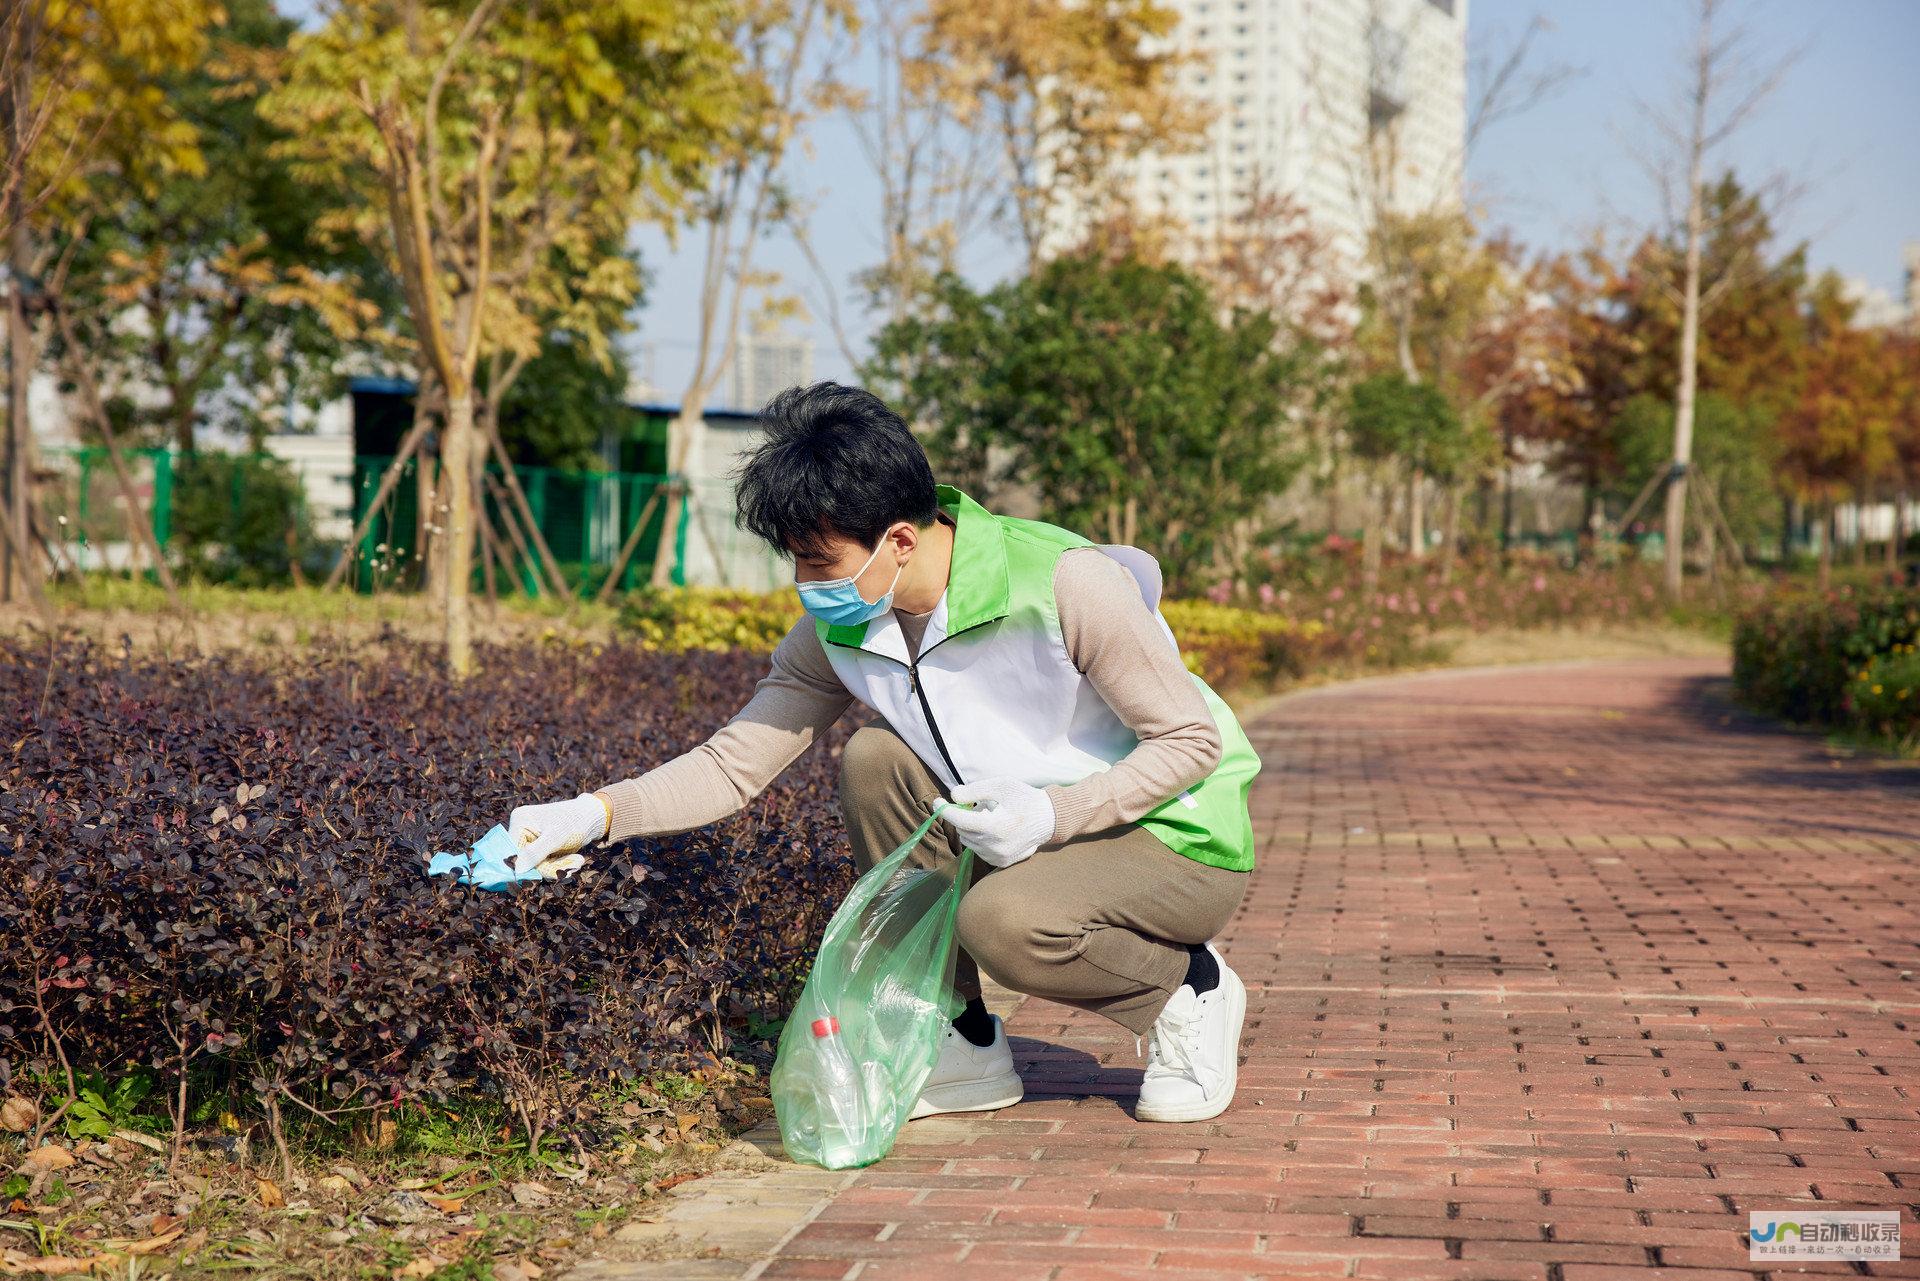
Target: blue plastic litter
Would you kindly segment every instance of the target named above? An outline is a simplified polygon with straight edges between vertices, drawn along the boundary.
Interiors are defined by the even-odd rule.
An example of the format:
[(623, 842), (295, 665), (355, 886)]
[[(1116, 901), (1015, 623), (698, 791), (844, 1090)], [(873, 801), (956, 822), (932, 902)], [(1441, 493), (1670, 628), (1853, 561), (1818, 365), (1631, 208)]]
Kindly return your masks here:
[(454, 873), (462, 884), (474, 884), (484, 890), (503, 891), (516, 882), (544, 879), (537, 868), (518, 869), (511, 860), (517, 849), (505, 828), (497, 824), (476, 842), (469, 853), (435, 853), (430, 857), (428, 875)]

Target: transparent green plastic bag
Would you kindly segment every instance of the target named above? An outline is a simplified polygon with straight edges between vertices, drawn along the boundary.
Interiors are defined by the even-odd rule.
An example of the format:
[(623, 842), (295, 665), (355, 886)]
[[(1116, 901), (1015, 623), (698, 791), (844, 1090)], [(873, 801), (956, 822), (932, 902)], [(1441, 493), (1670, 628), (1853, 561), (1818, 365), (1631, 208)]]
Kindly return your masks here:
[(872, 1164), (889, 1151), (935, 1062), (944, 1025), (964, 1007), (952, 985), (955, 914), (969, 881), (973, 851), (964, 849), (952, 872), (916, 867), (906, 861), (946, 806), (943, 802), (900, 847), (859, 878), (830, 921), (811, 972), (781, 1034), (769, 1085), (786, 1152), (792, 1159), (835, 1169)]

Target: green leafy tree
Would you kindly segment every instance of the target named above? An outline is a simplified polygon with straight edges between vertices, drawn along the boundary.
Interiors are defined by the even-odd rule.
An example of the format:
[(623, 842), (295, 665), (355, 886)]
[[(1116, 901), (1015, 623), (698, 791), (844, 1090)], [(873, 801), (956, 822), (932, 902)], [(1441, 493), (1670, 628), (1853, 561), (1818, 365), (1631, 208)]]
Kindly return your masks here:
[(189, 573), (204, 580), (258, 586), (282, 583), (303, 569), (315, 546), (300, 480), (284, 462), (273, 457), (232, 454), (205, 449), (183, 459), (176, 477), (172, 526)]
[[(1777, 447), (1774, 433), (1775, 415), (1766, 408), (1750, 407), (1720, 392), (1705, 392), (1697, 399), (1691, 471), (1712, 487), (1711, 499), (1724, 513), (1731, 533), (1744, 546), (1753, 546), (1773, 530), (1777, 503)], [(1633, 498), (1651, 478), (1669, 468), (1672, 452), (1674, 407), (1671, 399), (1643, 392), (1626, 401), (1615, 426), (1619, 479), (1613, 495), (1623, 504)]]
[(1183, 268), (1076, 256), (1053, 260), (1034, 276), (976, 296), (950, 276), (936, 290), (945, 304), (935, 318), (890, 326), (880, 334), (867, 376), (888, 387), (889, 370), (912, 370), (897, 386), (898, 400), (914, 418), (939, 424), (928, 443), (938, 465), (991, 466), (990, 482), (1020, 481), (1036, 488), (1044, 517), (1110, 542), (1137, 545), (1156, 554), (1175, 588), (1191, 589), (1211, 570), (1222, 571), (1215, 552), (1286, 487), (1303, 461), (1291, 414), (1311, 387), (1312, 345), (1282, 342), (1279, 324), (1268, 312), (1236, 309), (1224, 318), (1204, 282)]
[(615, 351), (603, 362), (578, 342), (551, 339), (506, 392), (499, 409), (499, 425), (505, 442), (516, 461), (572, 470), (596, 470), (606, 466), (600, 451), (603, 429), (624, 424), (635, 416), (626, 403), (627, 366)]
[(1466, 463), (1471, 445), (1464, 424), (1444, 394), (1430, 382), (1415, 382), (1399, 372), (1385, 372), (1362, 379), (1349, 389), (1347, 436), (1352, 453), (1370, 467), (1373, 495), (1365, 538), (1365, 569), (1369, 585), (1377, 579), (1386, 491), (1401, 470), (1415, 476), (1434, 474), (1449, 478)]

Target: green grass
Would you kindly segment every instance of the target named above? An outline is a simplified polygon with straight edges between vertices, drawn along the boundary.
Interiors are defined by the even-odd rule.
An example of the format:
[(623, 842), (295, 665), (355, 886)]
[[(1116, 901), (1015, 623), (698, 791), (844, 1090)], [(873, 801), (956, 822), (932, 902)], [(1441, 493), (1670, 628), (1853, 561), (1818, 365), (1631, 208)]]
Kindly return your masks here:
[[(388, 1108), (378, 1124), (331, 1124), (293, 1108), (286, 1113), (286, 1139), (299, 1180), (286, 1184), (276, 1155), (248, 1101), (207, 1083), (192, 1119), (193, 1135), (253, 1133), (248, 1166), (231, 1166), (190, 1141), (182, 1160), (205, 1194), (187, 1217), (186, 1230), (206, 1240), (189, 1262), (161, 1255), (127, 1260), (132, 1276), (322, 1278), (356, 1277), (386, 1281), (411, 1264), (436, 1281), (492, 1281), (502, 1259), (541, 1257), (545, 1267), (603, 1240), (668, 1175), (696, 1174), (732, 1135), (732, 1122), (707, 1113), (708, 1096), (720, 1087), (746, 1097), (764, 1092), (764, 1076), (750, 1063), (730, 1062), (719, 1077), (665, 1071), (594, 1092), (595, 1111), (609, 1122), (590, 1144), (595, 1181), (578, 1184), (578, 1151), (566, 1137), (546, 1137), (535, 1151), (510, 1109), (491, 1099), (473, 1097)], [(42, 1256), (91, 1256), (105, 1239), (125, 1237), (129, 1198), (157, 1175), (159, 1161), (141, 1156), (101, 1182), (99, 1173), (84, 1192), (104, 1204), (87, 1209), (58, 1175), (36, 1189), (25, 1174), (6, 1182), (5, 1201), (28, 1196), (31, 1208), (10, 1214), (0, 1201), (0, 1246)], [(170, 1126), (150, 1073), (135, 1071), (83, 1080), (106, 1124), (166, 1136)], [(431, 1218), (427, 1240), (372, 1222), (367, 1214), (391, 1193), (401, 1189), (468, 1201), (469, 1228)], [(32, 1096), (49, 1113), (66, 1098), (60, 1076), (24, 1072), (13, 1077), (9, 1092)], [(318, 1202), (313, 1209), (266, 1210), (257, 1198), (255, 1178), (276, 1180), (288, 1202)], [(508, 1204), (508, 1186), (524, 1181), (541, 1182), (555, 1197), (539, 1209)], [(352, 1190), (313, 1185), (349, 1167), (358, 1182)], [(672, 1122), (683, 1111), (702, 1116), (698, 1129), (682, 1140)], [(12, 1136), (0, 1135), (0, 1171), (17, 1160)], [(640, 1137), (648, 1124), (665, 1129), (664, 1142)], [(352, 1235), (344, 1241), (326, 1239), (344, 1223)]]

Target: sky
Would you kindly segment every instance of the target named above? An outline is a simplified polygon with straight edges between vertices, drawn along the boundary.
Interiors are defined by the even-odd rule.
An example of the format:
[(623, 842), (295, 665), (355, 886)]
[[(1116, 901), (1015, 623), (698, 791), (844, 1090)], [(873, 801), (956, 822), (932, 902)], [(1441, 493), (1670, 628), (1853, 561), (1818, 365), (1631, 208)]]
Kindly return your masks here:
[[(1804, 189), (1781, 217), (1785, 243), (1807, 242), (1813, 269), (1832, 268), (1898, 294), (1902, 280), (1901, 244), (1920, 239), (1920, 0), (1731, 0), (1731, 17), (1751, 27), (1760, 60), (1802, 50), (1784, 83), (1721, 158), (1752, 181), (1785, 171)], [(1504, 48), (1537, 17), (1552, 25), (1536, 42), (1536, 65), (1565, 65), (1577, 70), (1549, 99), (1486, 130), (1468, 161), (1469, 195), (1491, 226), (1508, 229), (1532, 251), (1549, 252), (1578, 247), (1603, 225), (1617, 232), (1658, 218), (1658, 196), (1634, 158), (1649, 134), (1634, 100), (1665, 101), (1676, 83), (1693, 7), (1678, 0), (1470, 0), (1468, 55)], [(831, 118), (812, 129), (809, 154), (790, 167), (794, 187), (813, 204), (812, 237), (830, 283), (823, 282), (784, 235), (765, 240), (755, 264), (778, 272), (814, 315), (794, 328), (815, 340), (814, 377), (850, 380), (856, 376), (826, 323), (825, 290), (836, 289), (859, 357), (874, 327), (850, 289), (852, 275), (879, 259), (879, 187), (850, 127)], [(650, 282), (629, 343), (639, 373), (650, 374), (670, 400), (677, 399), (687, 377), (702, 255), (699, 237), (684, 234), (677, 249), (658, 228), (640, 228), (632, 238)], [(989, 236), (970, 246), (961, 266), (979, 284), (1008, 275), (1018, 261), (1008, 241)], [(305, 17), (312, 0), (287, 0), (288, 11)], [(638, 354), (644, 346), (655, 352), (650, 367)]]

